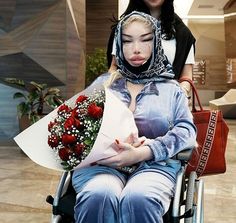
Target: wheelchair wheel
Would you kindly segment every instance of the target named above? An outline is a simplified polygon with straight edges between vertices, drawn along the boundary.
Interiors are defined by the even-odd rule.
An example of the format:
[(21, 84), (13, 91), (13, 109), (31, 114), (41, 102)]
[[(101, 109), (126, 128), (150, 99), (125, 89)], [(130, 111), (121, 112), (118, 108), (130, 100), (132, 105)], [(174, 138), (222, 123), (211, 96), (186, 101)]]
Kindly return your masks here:
[(197, 177), (196, 172), (191, 172), (188, 181), (188, 185), (186, 193), (186, 200), (185, 209), (185, 213), (188, 213), (189, 217), (187, 217), (184, 219), (184, 223), (193, 223), (194, 215), (196, 207), (194, 200), (196, 189), (195, 184)]

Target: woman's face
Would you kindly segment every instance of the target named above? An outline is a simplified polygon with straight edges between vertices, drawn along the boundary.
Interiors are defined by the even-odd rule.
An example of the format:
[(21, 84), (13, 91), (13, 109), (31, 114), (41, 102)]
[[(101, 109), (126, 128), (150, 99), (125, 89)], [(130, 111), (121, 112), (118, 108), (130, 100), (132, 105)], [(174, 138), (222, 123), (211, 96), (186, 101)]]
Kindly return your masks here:
[(150, 57), (152, 53), (153, 45), (153, 32), (150, 26), (147, 25), (140, 21), (134, 21), (129, 24), (123, 28), (122, 35), (123, 49), (123, 53), (126, 60), (129, 64), (135, 67), (137, 67), (143, 65)]
[(161, 8), (161, 7), (163, 4), (165, 0), (143, 0), (145, 4), (146, 4), (149, 9), (157, 9)]

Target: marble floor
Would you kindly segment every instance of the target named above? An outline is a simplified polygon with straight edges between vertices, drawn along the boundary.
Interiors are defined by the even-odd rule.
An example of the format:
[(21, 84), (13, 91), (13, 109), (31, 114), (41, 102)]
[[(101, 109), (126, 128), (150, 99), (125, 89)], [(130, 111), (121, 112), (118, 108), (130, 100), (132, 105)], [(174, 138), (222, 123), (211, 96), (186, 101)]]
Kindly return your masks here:
[[(17, 146), (0, 146), (0, 223), (48, 223), (50, 220), (51, 206), (45, 202), (45, 199), (48, 194), (54, 194), (58, 182), (60, 177), (60, 173), (52, 170), (47, 169), (36, 164), (26, 157)], [(207, 177), (204, 177), (205, 187), (204, 199), (205, 213), (205, 223), (236, 223), (236, 163), (236, 120), (227, 120), (230, 128), (226, 155), (227, 161), (227, 171), (225, 174)]]

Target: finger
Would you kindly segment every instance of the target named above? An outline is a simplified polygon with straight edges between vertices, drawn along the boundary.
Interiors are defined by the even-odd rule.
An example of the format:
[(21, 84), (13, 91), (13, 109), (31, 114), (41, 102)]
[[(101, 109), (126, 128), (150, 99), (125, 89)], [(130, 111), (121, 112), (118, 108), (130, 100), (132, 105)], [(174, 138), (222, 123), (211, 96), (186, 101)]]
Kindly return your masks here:
[(119, 168), (118, 164), (114, 162), (109, 162), (103, 161), (99, 162), (101, 161), (97, 162), (98, 165), (101, 165), (114, 168)]
[(120, 142), (116, 145), (118, 145), (120, 149), (126, 150), (130, 150), (134, 148), (131, 144), (124, 142)]
[(131, 144), (134, 142), (134, 136), (132, 132), (125, 141), (126, 143)]
[(133, 143), (130, 143), (132, 146), (137, 148), (138, 147), (139, 147), (144, 144), (144, 143), (146, 139), (146, 137), (142, 136), (143, 137), (135, 138)]
[(97, 164), (102, 165), (110, 166), (114, 166), (116, 162), (115, 158), (113, 157), (109, 158), (108, 158), (97, 161)]
[(131, 145), (136, 148), (139, 147), (145, 143), (145, 140), (142, 140), (140, 141), (135, 142)]

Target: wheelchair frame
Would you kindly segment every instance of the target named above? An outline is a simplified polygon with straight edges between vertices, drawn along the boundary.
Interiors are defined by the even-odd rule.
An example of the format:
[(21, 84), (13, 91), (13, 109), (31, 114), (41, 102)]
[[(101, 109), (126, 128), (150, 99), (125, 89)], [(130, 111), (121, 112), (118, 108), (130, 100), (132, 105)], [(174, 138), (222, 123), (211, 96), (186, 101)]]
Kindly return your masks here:
[[(177, 180), (175, 194), (172, 200), (171, 205), (169, 210), (163, 217), (164, 223), (204, 223), (204, 184), (203, 180), (197, 178), (196, 172), (191, 172), (189, 176), (185, 176), (185, 171), (187, 162), (191, 154), (190, 150), (189, 150), (178, 153), (176, 156), (176, 159), (180, 160), (182, 164), (181, 168), (177, 175)], [(72, 186), (71, 181), (72, 172), (63, 172), (58, 185), (54, 198), (50, 195), (47, 196), (46, 201), (52, 205), (52, 210), (51, 223), (74, 223), (73, 213), (74, 215), (74, 207), (76, 196), (75, 192)]]

